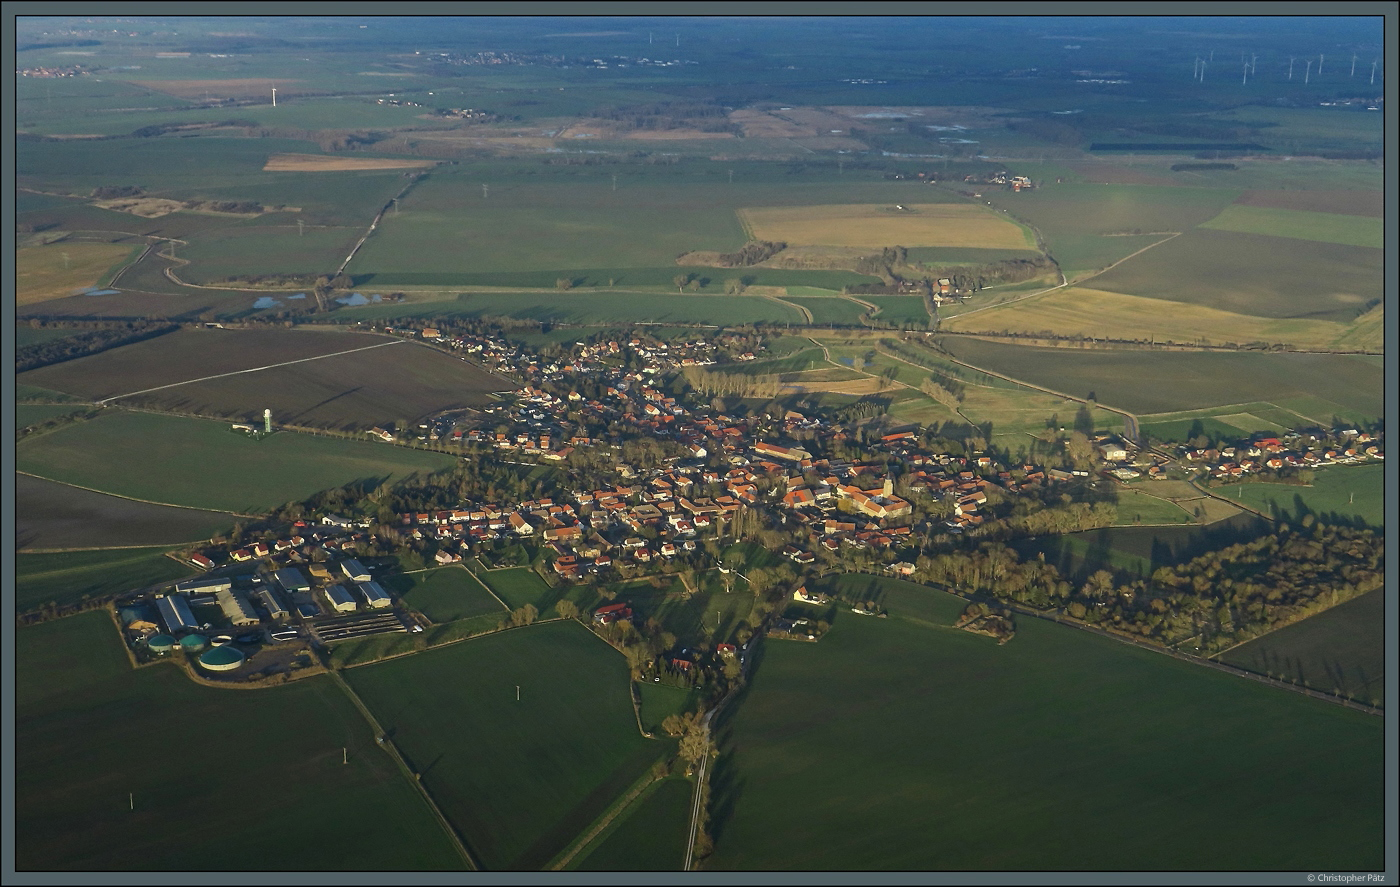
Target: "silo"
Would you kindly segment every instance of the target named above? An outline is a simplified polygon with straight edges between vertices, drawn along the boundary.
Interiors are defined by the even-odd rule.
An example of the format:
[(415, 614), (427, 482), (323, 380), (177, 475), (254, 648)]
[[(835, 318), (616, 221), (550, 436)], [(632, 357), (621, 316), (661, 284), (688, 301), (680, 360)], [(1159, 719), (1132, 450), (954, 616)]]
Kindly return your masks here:
[(205, 669), (218, 672), (235, 670), (243, 664), (245, 658), (243, 654), (232, 646), (213, 647), (202, 654), (197, 661)]
[(194, 654), (202, 652), (206, 646), (206, 642), (203, 636), (196, 634), (191, 634), (180, 640), (180, 647), (183, 652), (190, 654)]
[(151, 636), (147, 641), (148, 649), (153, 653), (161, 655), (168, 654), (173, 650), (176, 643), (175, 639), (171, 635), (160, 633)]

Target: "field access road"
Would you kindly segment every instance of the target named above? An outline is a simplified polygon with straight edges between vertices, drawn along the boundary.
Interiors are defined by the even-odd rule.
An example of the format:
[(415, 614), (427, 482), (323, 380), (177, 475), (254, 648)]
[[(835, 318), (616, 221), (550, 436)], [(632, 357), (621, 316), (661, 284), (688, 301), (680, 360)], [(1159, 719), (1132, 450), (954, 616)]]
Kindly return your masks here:
[(95, 401), (97, 405), (102, 406), (113, 401), (152, 392), (194, 383), (292, 365), (394, 345), (405, 344), (408, 340), (394, 339), (378, 344), (322, 355), (230, 372), (192, 379), (110, 397)]

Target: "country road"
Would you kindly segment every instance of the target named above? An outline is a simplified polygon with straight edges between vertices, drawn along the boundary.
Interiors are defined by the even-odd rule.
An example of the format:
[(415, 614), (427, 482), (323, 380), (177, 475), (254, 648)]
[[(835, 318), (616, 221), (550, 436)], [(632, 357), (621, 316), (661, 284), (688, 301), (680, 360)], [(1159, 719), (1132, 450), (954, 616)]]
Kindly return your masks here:
[(94, 402), (98, 405), (105, 405), (110, 402), (147, 393), (200, 382), (255, 372), (334, 357), (392, 345), (404, 344), (407, 340), (396, 339), (377, 344), (333, 353), (219, 374), (178, 382), (105, 398)]

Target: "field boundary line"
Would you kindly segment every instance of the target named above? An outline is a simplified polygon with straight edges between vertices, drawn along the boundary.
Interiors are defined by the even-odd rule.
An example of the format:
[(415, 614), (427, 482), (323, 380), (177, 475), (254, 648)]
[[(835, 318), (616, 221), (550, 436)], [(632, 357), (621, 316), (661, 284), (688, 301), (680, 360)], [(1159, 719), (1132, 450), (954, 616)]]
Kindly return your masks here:
[(177, 382), (93, 401), (96, 405), (103, 406), (113, 401), (180, 386), (232, 376), (250, 373), (355, 353), (367, 350), (405, 343), (408, 340), (394, 339), (389, 341), (350, 350), (289, 361)]
[(510, 607), (482, 580), (467, 566), (464, 561), (458, 564), (477, 584), (488, 592), (492, 598), (496, 600), (507, 613), (512, 612)]
[(335, 668), (327, 670), (357, 708), (375, 733), (377, 744), (388, 752), (421, 795), (469, 869), (473, 871), (482, 870), (462, 839), (421, 781), (421, 775), (412, 770), (395, 745), (392, 738), (388, 736), (367, 706)]
[[(96, 546), (65, 548), (37, 548), (17, 549), (15, 554), (71, 553), (75, 552), (153, 549), (169, 549), (200, 544), (211, 540), (206, 539), (175, 543), (161, 543), (126, 545)], [(162, 551), (166, 555), (169, 551)]]
[[(16, 474), (18, 474), (100, 494), (142, 503), (189, 510), (220, 513), (246, 518), (258, 518), (262, 515), (251, 514), (191, 506), (148, 500), (92, 488), (16, 469)], [(136, 546), (140, 547), (157, 547), (155, 546)]]
[(620, 799), (614, 801), (610, 808), (591, 824), (590, 829), (576, 837), (569, 847), (564, 848), (562, 858), (558, 857), (546, 864), (545, 871), (563, 871), (572, 860), (591, 845), (617, 818), (632, 807), (634, 803), (656, 783), (660, 781), (649, 769), (643, 776), (638, 779)]

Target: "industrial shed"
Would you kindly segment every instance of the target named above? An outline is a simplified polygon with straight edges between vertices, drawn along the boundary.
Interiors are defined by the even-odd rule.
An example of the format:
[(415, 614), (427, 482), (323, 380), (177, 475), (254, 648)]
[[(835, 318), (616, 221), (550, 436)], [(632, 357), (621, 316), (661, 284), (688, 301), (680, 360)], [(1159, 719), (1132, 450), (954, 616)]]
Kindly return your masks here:
[(371, 608), (382, 608), (389, 607), (392, 602), (389, 596), (378, 582), (372, 581), (359, 582), (358, 588), (368, 604)]
[(272, 588), (265, 588), (259, 590), (258, 595), (268, 610), (271, 619), (280, 621), (286, 619), (289, 614), (278, 595)]
[(371, 580), (371, 576), (368, 570), (355, 559), (348, 559), (340, 562), (340, 569), (348, 579), (354, 582), (367, 582)]
[(311, 589), (311, 584), (306, 578), (301, 571), (295, 568), (288, 567), (275, 571), (274, 576), (278, 583), (288, 592), (306, 591)]
[(332, 585), (325, 588), (325, 593), (333, 608), (338, 612), (352, 612), (358, 608), (354, 597), (341, 585)]
[(247, 599), (242, 594), (226, 590), (218, 592), (217, 597), (218, 603), (227, 618), (236, 626), (243, 626), (256, 624), (261, 621)]
[(170, 635), (193, 629), (198, 625), (184, 597), (177, 594), (170, 594), (156, 598), (155, 603), (161, 619)]

